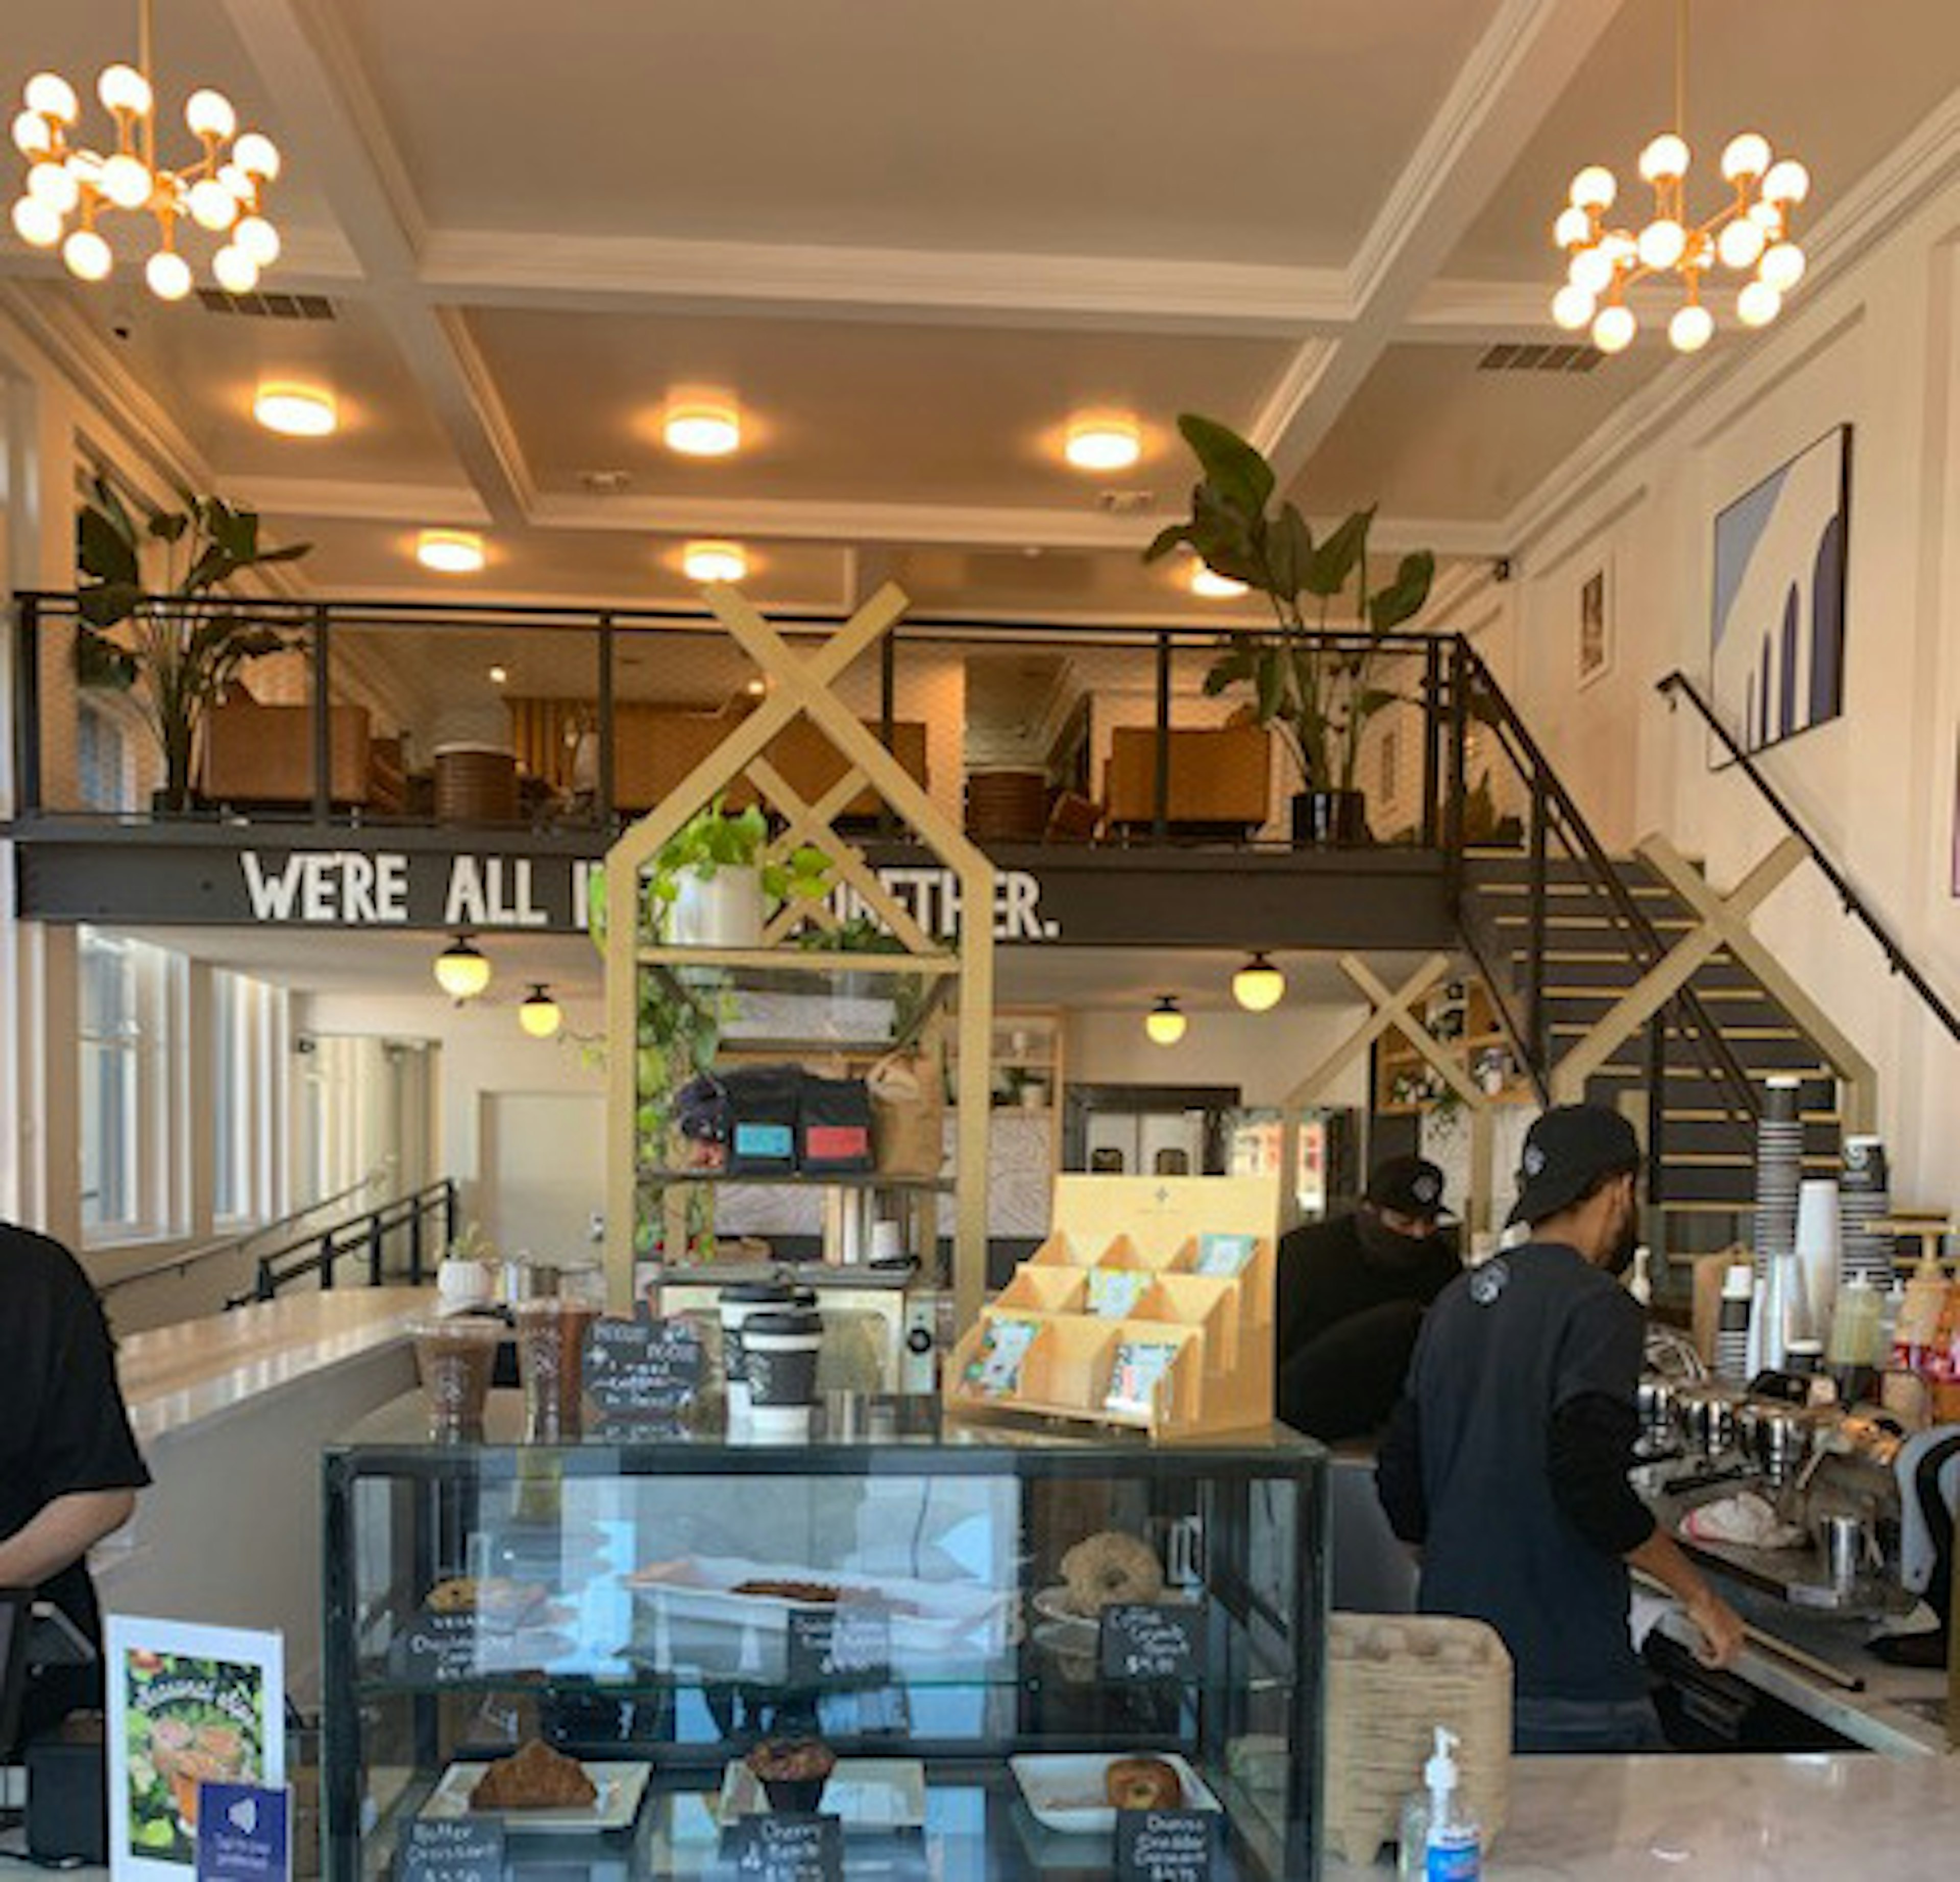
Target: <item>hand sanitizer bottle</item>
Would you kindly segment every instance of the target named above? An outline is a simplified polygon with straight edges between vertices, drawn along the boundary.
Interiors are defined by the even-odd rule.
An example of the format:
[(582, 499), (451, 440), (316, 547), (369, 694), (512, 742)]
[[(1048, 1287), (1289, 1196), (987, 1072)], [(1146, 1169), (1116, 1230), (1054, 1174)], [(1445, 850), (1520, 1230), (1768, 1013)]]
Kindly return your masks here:
[(1481, 1833), (1457, 1797), (1458, 1770), (1452, 1753), (1460, 1741), (1444, 1728), (1436, 1728), (1434, 1753), (1424, 1767), (1424, 1779), (1430, 1796), (1425, 1873), (1427, 1882), (1478, 1882), (1481, 1874)]

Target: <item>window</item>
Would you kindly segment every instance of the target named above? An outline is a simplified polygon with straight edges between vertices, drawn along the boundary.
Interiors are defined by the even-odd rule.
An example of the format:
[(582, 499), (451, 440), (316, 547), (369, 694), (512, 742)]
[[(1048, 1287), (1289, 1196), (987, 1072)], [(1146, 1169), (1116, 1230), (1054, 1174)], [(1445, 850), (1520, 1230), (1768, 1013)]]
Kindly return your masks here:
[(81, 1100), (81, 1202), (84, 1234), (96, 1242), (156, 1236), (169, 1228), (172, 1212), (169, 1121), (178, 1108), (171, 1103), (170, 1024), (175, 957), (146, 944), (84, 928), (78, 936)]
[(285, 995), (267, 983), (219, 969), (211, 975), (211, 1079), (213, 1155), (212, 1208), (215, 1224), (226, 1226), (266, 1219), (275, 1213), (283, 1110), (279, 1072), (284, 1059)]
[(78, 708), (78, 788), (80, 808), (86, 811), (114, 813), (128, 808), (128, 749), (122, 724), (100, 705), (84, 702)]

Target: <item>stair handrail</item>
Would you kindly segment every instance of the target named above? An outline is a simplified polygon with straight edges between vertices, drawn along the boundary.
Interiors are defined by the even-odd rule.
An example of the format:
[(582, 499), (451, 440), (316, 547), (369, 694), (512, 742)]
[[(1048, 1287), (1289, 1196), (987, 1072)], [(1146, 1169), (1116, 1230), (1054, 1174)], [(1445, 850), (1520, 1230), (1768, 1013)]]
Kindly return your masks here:
[[(1593, 878), (1594, 892), (1603, 893), (1621, 925), (1630, 930), (1650, 964), (1664, 959), (1669, 950), (1628, 890), (1613, 862), (1516, 710), (1480, 655), (1466, 639), (1462, 642), (1467, 683), (1481, 689), (1495, 710), (1493, 728), (1513, 742), (1530, 768), (1529, 785), (1557, 813), (1566, 841), (1580, 853)], [(1746, 1072), (1694, 993), (1684, 989), (1672, 1001), (1691, 1020), (1696, 1048), (1727, 1085), (1731, 1105), (1739, 1116), (1752, 1120), (1760, 1112), (1755, 1089)], [(1543, 1056), (1546, 1076), (1551, 1070), (1549, 1051), (1542, 1041), (1532, 1042)]]
[(1908, 955), (1903, 947), (1799, 818), (1748, 752), (1743, 750), (1691, 679), (1678, 667), (1656, 682), (1656, 689), (1675, 710), (1684, 696), (1745, 776), (1748, 778), (1785, 828), (1803, 846), (1838, 897), (1842, 909), (1876, 941), (1885, 956), (1888, 971), (1904, 979), (1954, 1040), (1960, 1041), (1960, 1019)]
[[(409, 1282), (422, 1285), (425, 1271), (422, 1227), (425, 1218), (440, 1206), (445, 1247), (455, 1237), (458, 1210), (458, 1187), (455, 1178), (445, 1177), (414, 1191), (390, 1199), (343, 1222), (296, 1239), (257, 1258), (253, 1287), (226, 1301), (227, 1310), (275, 1298), (282, 1287), (317, 1273), (323, 1291), (334, 1288), (338, 1263), (366, 1247), (370, 1285), (380, 1285), (386, 1236), (403, 1226), (410, 1231)], [(282, 1269), (275, 1266), (284, 1256), (309, 1250), (307, 1258)]]

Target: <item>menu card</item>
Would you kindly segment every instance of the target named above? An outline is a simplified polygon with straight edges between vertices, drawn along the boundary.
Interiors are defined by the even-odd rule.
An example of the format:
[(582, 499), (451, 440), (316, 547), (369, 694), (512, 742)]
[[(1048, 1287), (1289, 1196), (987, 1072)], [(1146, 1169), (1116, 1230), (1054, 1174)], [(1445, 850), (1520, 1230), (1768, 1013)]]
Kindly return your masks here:
[(1204, 1664), (1203, 1608), (1192, 1604), (1117, 1603), (1106, 1607), (1101, 1614), (1099, 1638), (1100, 1670), (1105, 1679), (1126, 1683), (1189, 1680), (1201, 1673)]
[(742, 1816), (724, 1829), (721, 1855), (743, 1882), (844, 1882), (842, 1822), (838, 1817), (776, 1813)]
[(1118, 1343), (1104, 1402), (1108, 1409), (1147, 1415), (1153, 1411), (1157, 1386), (1169, 1377), (1178, 1349), (1169, 1342), (1125, 1339)]
[(1024, 1359), (1038, 1330), (1033, 1321), (994, 1317), (987, 1321), (979, 1349), (968, 1368), (968, 1383), (978, 1392), (992, 1396), (1009, 1396), (1017, 1390)]
[(585, 1388), (609, 1422), (619, 1422), (639, 1417), (665, 1420), (692, 1404), (700, 1390), (703, 1371), (703, 1349), (695, 1326), (682, 1320), (608, 1318), (595, 1321), (587, 1330), (584, 1375)]
[(1115, 1876), (1118, 1882), (1207, 1882), (1213, 1874), (1220, 1826), (1219, 1814), (1213, 1810), (1119, 1810), (1117, 1819)]

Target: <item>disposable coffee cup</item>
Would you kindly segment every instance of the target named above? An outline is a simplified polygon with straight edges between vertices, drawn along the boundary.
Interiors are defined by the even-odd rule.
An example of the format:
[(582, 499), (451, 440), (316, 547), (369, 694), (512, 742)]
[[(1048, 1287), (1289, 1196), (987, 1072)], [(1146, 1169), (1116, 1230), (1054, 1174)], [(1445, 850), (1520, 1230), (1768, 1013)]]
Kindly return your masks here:
[(517, 1326), (519, 1371), (523, 1393), (527, 1441), (549, 1444), (578, 1441), (583, 1431), (584, 1348), (586, 1331), (600, 1316), (596, 1308), (583, 1301), (553, 1298), (520, 1301), (513, 1310)]
[(503, 1326), (498, 1320), (457, 1316), (421, 1322), (411, 1327), (418, 1377), (428, 1412), (431, 1438), (439, 1442), (460, 1442), (482, 1438), (485, 1412)]
[(742, 1328), (752, 1428), (759, 1436), (793, 1438), (807, 1435), (816, 1401), (816, 1380), (823, 1326), (822, 1315), (808, 1308), (769, 1309), (750, 1314)]
[(722, 1288), (717, 1299), (723, 1336), (723, 1356), (728, 1411), (731, 1417), (746, 1417), (750, 1409), (750, 1396), (745, 1361), (744, 1325), (750, 1316), (765, 1310), (784, 1309), (794, 1304), (797, 1290), (788, 1282), (738, 1282)]

